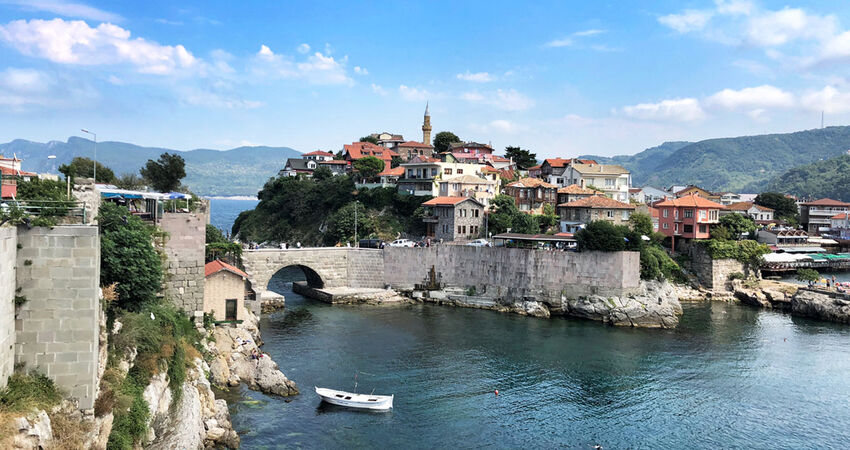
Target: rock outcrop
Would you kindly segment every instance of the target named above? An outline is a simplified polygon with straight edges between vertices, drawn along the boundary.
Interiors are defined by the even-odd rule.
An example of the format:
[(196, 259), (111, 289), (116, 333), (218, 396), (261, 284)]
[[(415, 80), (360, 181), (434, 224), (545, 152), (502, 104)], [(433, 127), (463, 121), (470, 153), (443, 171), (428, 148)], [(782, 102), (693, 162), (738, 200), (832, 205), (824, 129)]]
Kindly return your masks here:
[(791, 298), (791, 309), (792, 313), (803, 316), (817, 319), (850, 324), (850, 298), (844, 294), (828, 292), (819, 292), (807, 289), (799, 289), (795, 295)]
[(673, 328), (678, 325), (679, 317), (682, 313), (682, 308), (675, 291), (672, 285), (666, 282), (650, 281), (643, 281), (636, 293), (621, 297), (604, 297), (595, 295), (573, 299), (565, 299), (564, 305), (565, 313), (570, 316), (596, 320), (615, 326), (625, 326), (655, 328)]
[(47, 413), (43, 410), (38, 410), (26, 416), (16, 418), (13, 422), (16, 433), (13, 438), (13, 448), (22, 450), (50, 448), (53, 441), (53, 433), (50, 419)]
[[(272, 394), (285, 396), (298, 394), (297, 386), (283, 374), (270, 356), (261, 352), (258, 344), (259, 332), (256, 326), (257, 321), (251, 312), (245, 312), (250, 317), (237, 327), (216, 327), (213, 333), (215, 343), (207, 345), (207, 349), (214, 357), (209, 368), (210, 376), (214, 384), (224, 387), (229, 386), (235, 386), (242, 382), (246, 383), (249, 388)], [(255, 359), (251, 356), (255, 353), (260, 357)]]

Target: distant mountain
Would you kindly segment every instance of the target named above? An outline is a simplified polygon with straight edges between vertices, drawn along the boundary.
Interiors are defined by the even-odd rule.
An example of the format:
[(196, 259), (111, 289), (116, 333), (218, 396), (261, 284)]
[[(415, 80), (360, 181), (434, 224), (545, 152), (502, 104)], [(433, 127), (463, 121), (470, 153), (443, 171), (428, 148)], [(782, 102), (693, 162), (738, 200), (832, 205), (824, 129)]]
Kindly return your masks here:
[[(850, 149), (850, 126), (837, 126), (784, 134), (775, 134), (704, 140), (694, 143), (666, 143), (631, 156), (615, 156), (609, 160), (623, 165), (633, 171), (632, 177), (634, 186), (651, 185), (661, 187), (677, 184), (695, 184), (710, 190), (726, 190), (744, 192), (757, 192), (763, 190), (770, 180), (794, 167), (837, 156)], [(677, 144), (687, 144), (676, 149)], [(599, 158), (602, 163), (607, 158)]]
[(685, 141), (675, 141), (671, 142), (666, 142), (658, 146), (647, 149), (634, 155), (620, 155), (612, 157), (608, 157), (592, 155), (585, 155), (578, 157), (581, 159), (591, 159), (595, 160), (601, 164), (616, 164), (624, 167), (633, 173), (633, 178), (637, 174), (646, 174), (653, 173), (661, 162), (680, 149), (693, 143)]
[(770, 181), (767, 186), (768, 190), (786, 193), (801, 197), (816, 199), (825, 197), (850, 202), (850, 155), (844, 154), (836, 157), (793, 168)]
[[(256, 195), (268, 178), (275, 176), (285, 164), (287, 158), (300, 156), (300, 152), (288, 147), (241, 147), (223, 151), (204, 149), (181, 151), (164, 148), (143, 147), (127, 143), (107, 141), (97, 143), (97, 160), (112, 169), (116, 174), (135, 173), (150, 159), (157, 159), (163, 152), (178, 153), (185, 159), (187, 176), (182, 182), (198, 195), (222, 196), (241, 195)], [(93, 158), (95, 144), (90, 140), (71, 136), (67, 142), (53, 141), (46, 143), (33, 142), (19, 139), (0, 145), (0, 153), (9, 157), (14, 154), (23, 161), (22, 168), (29, 171), (57, 173), (58, 166), (68, 162), (76, 156)], [(46, 159), (50, 155), (57, 155), (55, 160)]]

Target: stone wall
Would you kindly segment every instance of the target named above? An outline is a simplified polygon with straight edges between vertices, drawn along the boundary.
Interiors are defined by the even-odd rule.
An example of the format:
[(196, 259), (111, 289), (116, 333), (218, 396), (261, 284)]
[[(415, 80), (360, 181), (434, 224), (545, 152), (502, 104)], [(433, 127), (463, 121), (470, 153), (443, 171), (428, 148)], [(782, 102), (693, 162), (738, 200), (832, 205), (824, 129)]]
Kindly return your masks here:
[(384, 248), (384, 275), (386, 283), (394, 288), (404, 290), (412, 289), (414, 285), (426, 283), (432, 267), (436, 273), (437, 282), (444, 286), (475, 287), (477, 293), (508, 301), (514, 301), (532, 298), (550, 303), (559, 303), (566, 299), (590, 295), (617, 296), (632, 292), (639, 287), (639, 253), (635, 252), (551, 252), (535, 250), (444, 245), (427, 248)]
[(350, 251), (346, 252), (348, 265), (347, 270), (348, 286), (358, 288), (382, 288), (385, 286), (384, 277), (384, 264), (383, 251), (376, 249), (350, 249)]
[(74, 199), (85, 203), (85, 217), (84, 224), (94, 224), (98, 223), (95, 219), (98, 213), (99, 207), (101, 203), (101, 194), (95, 187), (93, 179), (89, 178), (76, 178), (71, 192)]
[(204, 286), (205, 238), (206, 213), (191, 214), (187, 213), (165, 213), (161, 219), (159, 225), (169, 236), (164, 249), (167, 256), (165, 290), (167, 295), (175, 305), (190, 314), (203, 311)]
[(17, 240), (21, 247), (16, 254), (17, 285), (27, 300), (18, 310), (15, 325), (16, 332), (15, 355), (16, 362), (25, 364), (26, 369), (37, 369), (54, 380), (59, 387), (78, 399), (81, 410), (92, 408), (96, 391), (97, 364), (99, 347), (99, 329), (101, 310), (99, 299), (100, 257), (100, 243), (97, 226), (61, 226), (53, 228), (17, 228)]
[(15, 319), (15, 312), (14, 301), (16, 285), (16, 252), (17, 238), (16, 227), (0, 227), (0, 389), (6, 386), (7, 381), (12, 372), (14, 365)]
[(702, 246), (698, 245), (690, 245), (688, 252), (691, 259), (691, 268), (702, 285), (711, 290), (724, 290), (730, 274), (738, 272), (743, 273), (745, 272), (744, 264), (734, 259), (723, 259), (713, 260)]

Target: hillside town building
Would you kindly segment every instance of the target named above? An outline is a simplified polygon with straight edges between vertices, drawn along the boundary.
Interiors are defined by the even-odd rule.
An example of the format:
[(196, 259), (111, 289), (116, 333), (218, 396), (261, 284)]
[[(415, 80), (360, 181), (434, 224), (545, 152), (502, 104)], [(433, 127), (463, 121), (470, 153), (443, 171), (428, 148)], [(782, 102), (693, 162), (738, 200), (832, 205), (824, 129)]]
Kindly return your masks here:
[(398, 181), (397, 187), (399, 192), (403, 192), (419, 196), (429, 195), (438, 197), (440, 188), (439, 182), (444, 179), (462, 175), (478, 175), (483, 166), (476, 164), (442, 161), (436, 158), (416, 156), (408, 163), (400, 165), (404, 170), (404, 174)]
[(473, 198), (465, 197), (444, 197), (440, 196), (425, 202), (422, 204), (426, 212), (423, 220), (426, 224), (426, 235), (431, 238), (448, 241), (477, 239), (484, 230), (484, 205)]
[(498, 182), (473, 175), (460, 175), (453, 177), (444, 177), (439, 183), (439, 196), (444, 197), (470, 197), (477, 200), (486, 206), (490, 204), (490, 202), (499, 192)]
[(343, 151), (344, 153), (344, 160), (351, 162), (370, 156), (383, 160), (385, 164), (385, 168), (391, 168), (391, 162), (393, 157), (399, 157), (398, 153), (393, 150), (368, 142), (354, 142), (351, 144), (344, 145)]
[(245, 272), (218, 259), (205, 264), (205, 276), (203, 306), (204, 312), (212, 315), (216, 321), (235, 321), (243, 319), (244, 302), (246, 295), (246, 282), (249, 277)]
[(659, 231), (669, 237), (679, 237), (689, 239), (706, 239), (710, 237), (711, 227), (719, 223), (720, 210), (725, 210), (725, 206), (692, 193), (683, 197), (665, 200), (654, 205), (659, 211)]
[(21, 170), (21, 160), (14, 156), (11, 158), (5, 158), (0, 154), (0, 198), (5, 199), (9, 199), (17, 197), (17, 190), (18, 180), (27, 181), (38, 176), (36, 173), (24, 171)]
[(623, 202), (627, 202), (629, 197), (629, 190), (631, 183), (631, 175), (629, 171), (621, 166), (615, 165), (572, 163), (564, 170), (563, 177), (567, 185), (572, 184), (577, 184), (583, 188), (587, 188), (591, 187), (602, 191), (608, 196), (616, 200)]
[(757, 223), (761, 223), (772, 222), (774, 218), (774, 210), (770, 208), (755, 204), (752, 202), (738, 202), (727, 205), (725, 210), (721, 211), (721, 216), (726, 214), (737, 213), (744, 215), (753, 219)]
[(591, 189), (583, 188), (575, 184), (567, 186), (557, 189), (557, 203), (559, 204), (568, 203), (577, 200), (600, 194), (603, 194), (603, 192)]
[(557, 201), (557, 186), (535, 178), (523, 178), (507, 185), (504, 190), (506, 195), (513, 197), (516, 205), (520, 211), (538, 214), (542, 214), (544, 205), (548, 204), (554, 207)]
[[(570, 165), (574, 163), (585, 164), (599, 164), (594, 160), (570, 158), (551, 158), (545, 160), (540, 166), (539, 177), (544, 180), (559, 187), (563, 187), (573, 183), (568, 182), (565, 172)], [(530, 172), (528, 176), (533, 176)]]
[(565, 233), (574, 233), (590, 222), (598, 220), (606, 220), (615, 225), (628, 225), (630, 216), (636, 207), (628, 203), (624, 203), (601, 195), (593, 195), (566, 203), (558, 204), (557, 209), (560, 220), (560, 232)]
[(823, 232), (828, 231), (831, 225), (831, 218), (842, 213), (847, 213), (850, 207), (850, 203), (847, 203), (827, 198), (823, 198), (815, 201), (802, 203), (800, 206), (800, 221), (804, 229), (810, 235), (819, 235)]

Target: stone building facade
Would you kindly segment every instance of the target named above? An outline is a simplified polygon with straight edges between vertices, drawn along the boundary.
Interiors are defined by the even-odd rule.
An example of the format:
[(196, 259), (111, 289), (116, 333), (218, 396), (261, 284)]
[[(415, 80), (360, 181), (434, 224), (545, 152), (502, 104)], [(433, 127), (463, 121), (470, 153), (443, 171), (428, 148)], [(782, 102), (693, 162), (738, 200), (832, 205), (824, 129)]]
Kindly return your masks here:
[(426, 224), (428, 237), (446, 241), (465, 240), (471, 240), (479, 237), (484, 231), (484, 205), (473, 198), (463, 197), (437, 197), (422, 204), (426, 209), (426, 216), (422, 219)]
[(204, 293), (204, 281), (206, 217), (205, 212), (197, 213), (165, 213), (161, 219), (159, 225), (162, 230), (168, 233), (169, 237), (164, 246), (164, 250), (167, 257), (165, 288), (166, 295), (180, 308), (187, 312), (190, 316), (203, 311)]
[(249, 276), (237, 268), (217, 260), (205, 264), (204, 303), (204, 313), (212, 314), (217, 321), (229, 320), (242, 320), (245, 296), (245, 283)]

